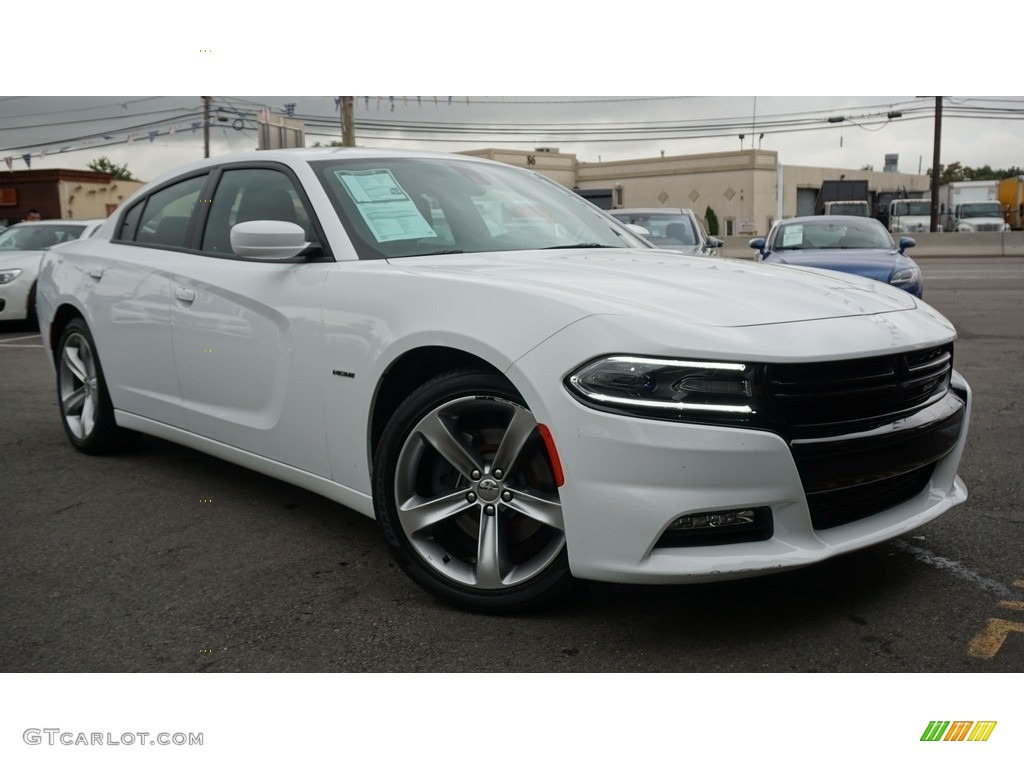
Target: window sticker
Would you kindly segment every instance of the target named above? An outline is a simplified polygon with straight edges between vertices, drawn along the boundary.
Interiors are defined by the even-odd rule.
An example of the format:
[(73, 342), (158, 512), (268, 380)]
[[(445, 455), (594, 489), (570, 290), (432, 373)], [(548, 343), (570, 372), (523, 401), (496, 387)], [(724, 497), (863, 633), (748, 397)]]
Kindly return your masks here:
[(794, 225), (786, 227), (783, 231), (783, 240), (782, 247), (787, 248), (801, 245), (803, 241), (803, 225)]
[(438, 237), (436, 233), (388, 169), (362, 171), (335, 171), (336, 176), (356, 204), (359, 213), (378, 242)]

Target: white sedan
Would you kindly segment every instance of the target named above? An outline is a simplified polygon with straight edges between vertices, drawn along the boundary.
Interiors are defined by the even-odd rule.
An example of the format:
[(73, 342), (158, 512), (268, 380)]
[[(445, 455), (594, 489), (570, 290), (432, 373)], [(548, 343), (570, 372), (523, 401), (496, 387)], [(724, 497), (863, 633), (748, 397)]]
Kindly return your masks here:
[(56, 376), (63, 426), (73, 446), (89, 454), (122, 449), (140, 433), (159, 436), (315, 491), (377, 520), (400, 567), (427, 591), (460, 607), (495, 612), (530, 609), (568, 591), (576, 579), (640, 583), (698, 582), (737, 578), (802, 566), (887, 540), (925, 524), (967, 498), (957, 473), (970, 419), (971, 389), (953, 369), (954, 328), (932, 308), (903, 291), (858, 276), (659, 252), (615, 219), (543, 176), (479, 158), (400, 151), (313, 149), (270, 151), (208, 159), (167, 175), (138, 190), (93, 237), (47, 253), (39, 282), (39, 315)]
[(16, 224), (0, 232), (0, 321), (11, 320), (35, 320), (36, 281), (43, 252), (57, 245), (94, 234), (103, 220), (78, 221), (74, 220), (47, 220)]

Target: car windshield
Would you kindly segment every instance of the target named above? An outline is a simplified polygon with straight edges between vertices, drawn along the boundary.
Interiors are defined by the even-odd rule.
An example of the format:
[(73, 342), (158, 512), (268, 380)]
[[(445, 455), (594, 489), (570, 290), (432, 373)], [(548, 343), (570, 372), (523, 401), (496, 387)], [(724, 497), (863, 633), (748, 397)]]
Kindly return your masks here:
[(79, 238), (85, 228), (85, 225), (63, 224), (32, 224), (30, 225), (16, 225), (9, 228), (0, 233), (0, 250), (44, 250), (60, 243)]
[(849, 203), (835, 203), (830, 206), (829, 211), (835, 215), (867, 215), (868, 211), (867, 204), (860, 202), (851, 202)]
[(896, 216), (930, 216), (930, 201), (926, 200), (921, 201), (898, 201), (894, 203), (893, 212)]
[(357, 158), (311, 162), (361, 258), (392, 258), (436, 254), (592, 247), (650, 247), (622, 225), (569, 190), (540, 175), (514, 168), (455, 158)]
[(892, 250), (894, 246), (891, 238), (883, 227), (877, 222), (871, 219), (867, 219), (862, 222), (836, 221), (827, 221), (817, 222), (809, 221), (780, 224), (772, 240), (771, 251), (803, 251), (829, 249), (873, 249)]
[(989, 217), (993, 218), (1002, 216), (1000, 205), (998, 202), (980, 202), (982, 203), (963, 204), (960, 209), (960, 218), (976, 218)]
[(696, 245), (698, 240), (690, 218), (684, 214), (672, 213), (630, 213), (612, 212), (614, 217), (625, 223), (642, 226), (650, 233), (647, 239), (659, 246), (666, 247), (689, 246)]

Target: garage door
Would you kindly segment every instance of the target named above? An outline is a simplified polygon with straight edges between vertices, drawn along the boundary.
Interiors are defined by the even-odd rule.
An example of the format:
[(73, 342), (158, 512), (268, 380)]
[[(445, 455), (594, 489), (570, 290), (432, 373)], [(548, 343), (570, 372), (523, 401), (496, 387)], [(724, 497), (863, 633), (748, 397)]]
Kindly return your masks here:
[(807, 216), (815, 214), (815, 207), (817, 195), (817, 190), (813, 189), (797, 189), (797, 216)]

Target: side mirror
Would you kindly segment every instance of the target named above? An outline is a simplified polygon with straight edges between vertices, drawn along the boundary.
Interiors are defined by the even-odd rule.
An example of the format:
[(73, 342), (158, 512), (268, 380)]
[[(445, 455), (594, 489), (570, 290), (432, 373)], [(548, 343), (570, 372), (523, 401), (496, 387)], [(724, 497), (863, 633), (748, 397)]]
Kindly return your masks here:
[(238, 256), (260, 260), (273, 261), (287, 260), (296, 256), (309, 246), (304, 230), (295, 223), (271, 220), (256, 220), (237, 224), (230, 229), (230, 242), (232, 250)]
[(649, 237), (651, 233), (649, 230), (642, 226), (635, 224), (625, 224), (625, 227), (632, 232), (643, 237)]
[(914, 238), (908, 237), (901, 237), (899, 241), (899, 253), (903, 254), (906, 249), (916, 246), (916, 242)]
[(724, 247), (724, 241), (716, 237), (709, 236), (706, 241), (706, 249), (716, 249)]
[(749, 241), (749, 247), (758, 250), (758, 258), (761, 259), (765, 256), (764, 248), (765, 244), (765, 238), (754, 238)]

